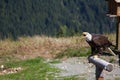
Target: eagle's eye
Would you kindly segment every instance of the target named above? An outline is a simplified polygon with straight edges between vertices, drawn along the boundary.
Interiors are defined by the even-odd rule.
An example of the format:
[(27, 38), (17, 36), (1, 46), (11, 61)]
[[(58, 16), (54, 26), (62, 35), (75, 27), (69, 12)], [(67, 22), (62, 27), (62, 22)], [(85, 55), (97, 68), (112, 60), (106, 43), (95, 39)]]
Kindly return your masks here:
[(83, 34), (83, 36), (86, 36), (86, 34)]

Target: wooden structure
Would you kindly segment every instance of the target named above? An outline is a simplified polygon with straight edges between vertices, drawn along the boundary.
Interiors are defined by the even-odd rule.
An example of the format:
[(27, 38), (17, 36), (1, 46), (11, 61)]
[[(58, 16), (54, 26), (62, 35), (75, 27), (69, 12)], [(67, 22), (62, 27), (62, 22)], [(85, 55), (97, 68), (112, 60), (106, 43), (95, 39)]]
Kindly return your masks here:
[(116, 35), (116, 47), (119, 51), (120, 49), (120, 17), (117, 17), (117, 22)]
[(113, 15), (120, 16), (120, 0), (106, 0), (108, 3), (108, 14)]
[(113, 65), (110, 63), (104, 60), (99, 58), (95, 58), (94, 56), (89, 56), (91, 57), (88, 57), (89, 62), (94, 64), (96, 67), (96, 71), (95, 76), (96, 74), (96, 80), (104, 80), (103, 71), (105, 70), (109, 72), (111, 72), (113, 69)]
[(108, 10), (107, 15), (110, 17), (117, 17), (117, 22), (116, 35), (116, 47), (119, 51), (120, 49), (120, 0), (106, 0), (108, 4)]

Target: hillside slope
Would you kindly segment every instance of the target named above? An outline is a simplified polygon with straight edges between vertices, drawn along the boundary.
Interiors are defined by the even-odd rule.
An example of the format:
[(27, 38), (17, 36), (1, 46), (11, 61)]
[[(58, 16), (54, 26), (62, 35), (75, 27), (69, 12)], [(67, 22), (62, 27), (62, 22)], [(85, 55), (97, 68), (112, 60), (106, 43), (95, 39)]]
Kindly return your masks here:
[(57, 36), (72, 36), (72, 35), (81, 33), (83, 31), (87, 31), (91, 32), (100, 33), (113, 31), (115, 30), (112, 26), (112, 28), (109, 26), (110, 22), (106, 16), (106, 4), (105, 0), (91, 0), (93, 1), (87, 0), (1, 0), (0, 5), (0, 38), (2, 39), (8, 37), (12, 37), (15, 39), (19, 36), (23, 36), (28, 35), (32, 36), (33, 35), (40, 35)]

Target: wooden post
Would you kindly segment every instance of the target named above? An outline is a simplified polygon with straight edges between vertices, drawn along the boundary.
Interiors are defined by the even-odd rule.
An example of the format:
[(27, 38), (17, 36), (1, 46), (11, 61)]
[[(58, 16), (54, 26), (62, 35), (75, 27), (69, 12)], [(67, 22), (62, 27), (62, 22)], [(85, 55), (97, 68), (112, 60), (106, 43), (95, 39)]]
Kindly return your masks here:
[(90, 56), (89, 58), (88, 56), (88, 60), (91, 64), (92, 62), (96, 67), (96, 71), (95, 76), (96, 74), (96, 80), (104, 80), (104, 72), (103, 71), (105, 70), (109, 72), (111, 72), (113, 69), (113, 65), (110, 63), (106, 61), (99, 58), (95, 58), (94, 56)]
[(120, 17), (118, 15), (117, 19), (117, 23), (116, 36), (116, 46), (119, 51), (120, 49)]
[(119, 62), (119, 67), (120, 65), (120, 53), (118, 54)]
[(102, 59), (98, 58), (94, 58), (94, 56), (89, 56), (91, 57), (88, 57), (89, 62), (92, 63), (97, 66), (101, 68), (102, 69), (107, 70), (105, 71), (111, 72), (113, 69), (113, 65), (110, 63)]
[(95, 71), (96, 76), (96, 80), (104, 80), (104, 74), (103, 69), (98, 66), (96, 66), (96, 73)]

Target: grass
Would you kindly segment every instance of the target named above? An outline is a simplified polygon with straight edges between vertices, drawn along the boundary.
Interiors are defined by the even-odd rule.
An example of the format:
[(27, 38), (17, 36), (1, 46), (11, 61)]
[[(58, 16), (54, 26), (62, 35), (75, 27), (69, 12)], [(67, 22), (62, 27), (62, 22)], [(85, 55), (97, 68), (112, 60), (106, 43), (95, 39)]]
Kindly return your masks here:
[(46, 79), (53, 80), (54, 79), (55, 73), (59, 72), (59, 70), (55, 68), (50, 66), (49, 64), (44, 62), (44, 59), (40, 58), (34, 58), (36, 59), (31, 59), (22, 61), (8, 62), (4, 64), (5, 66), (10, 67), (22, 67), (23, 69), (23, 70), (17, 73), (12, 74), (2, 75), (0, 76), (0, 80), (48, 80)]
[[(89, 46), (86, 42), (84, 38), (82, 38), (82, 36), (65, 37), (55, 38), (55, 37), (39, 36), (34, 36), (32, 37), (19, 37), (18, 40), (14, 41), (9, 38), (4, 40), (0, 40), (0, 53), (1, 57), (3, 55), (13, 55), (17, 57), (17, 58), (26, 59), (30, 58), (34, 58), (38, 56), (40, 56), (46, 58), (52, 58), (56, 57), (57, 54), (61, 53), (70, 52), (68, 56), (70, 55), (71, 57), (72, 55), (75, 56), (76, 55), (81, 56), (79, 55), (80, 53), (83, 57), (83, 52), (81, 51), (84, 51), (84, 48), (89, 49), (85, 47), (89, 47)], [(104, 35), (108, 36), (109, 40), (112, 41), (113, 44), (115, 44), (115, 34), (106, 34)], [(77, 51), (79, 54), (75, 54)], [(72, 49), (74, 51), (71, 51)], [(68, 51), (69, 49), (70, 51)]]
[[(0, 43), (1, 47), (0, 45), (0, 64), (4, 64), (6, 66), (11, 68), (15, 67), (19, 67), (23, 68), (23, 70), (17, 73), (4, 75), (0, 75), (0, 80), (56, 80), (54, 79), (60, 80), (58, 79), (67, 80), (74, 80), (78, 79), (74, 76), (68, 77), (57, 77), (59, 76), (55, 74), (59, 72), (59, 69), (57, 69), (53, 67), (52, 67), (48, 64), (55, 64), (61, 62), (58, 60), (50, 61), (46, 62), (46, 60), (39, 58), (35, 58), (39, 56), (45, 58), (53, 58), (60, 53), (65, 52), (63, 51), (67, 52), (67, 55), (70, 55), (68, 54), (70, 51), (71, 56), (77, 56), (76, 52), (77, 53), (79, 52), (79, 48), (88, 46), (86, 42), (82, 38), (78, 36), (66, 38), (63, 37), (59, 38), (55, 38), (43, 36), (35, 36), (31, 37), (20, 37), (18, 40), (14, 41), (9, 38), (4, 40), (1, 40)], [(82, 41), (82, 45), (81, 43)], [(73, 50), (75, 51), (72, 51)], [(72, 53), (73, 52), (75, 53)]]
[(63, 77), (59, 78), (61, 77), (58, 78), (61, 80), (87, 80), (84, 78), (78, 78), (78, 76), (76, 74), (75, 76)]
[(116, 59), (114, 58), (110, 58), (109, 62), (112, 63), (116, 61)]
[(1, 40), (0, 43), (0, 53), (1, 57), (3, 55), (13, 55), (19, 58), (23, 59), (34, 58), (38, 56), (40, 56), (46, 58), (51, 58), (55, 57), (56, 54), (60, 53), (60, 52), (65, 50), (69, 48), (75, 49), (79, 49), (79, 48), (88, 46), (88, 45), (85, 41), (81, 36), (67, 37), (68, 38), (63, 37), (59, 38), (55, 38), (43, 36), (35, 36), (31, 37), (19, 37), (18, 40), (14, 41), (8, 38), (9, 39)]
[[(59, 77), (59, 75), (56, 75), (60, 70), (53, 67), (52, 68), (50, 64), (55, 64), (61, 62), (57, 59), (56, 59), (52, 61), (46, 61), (46, 59), (42, 59), (45, 58), (61, 58), (65, 56), (70, 57), (77, 57), (86, 56), (90, 54), (90, 50), (89, 46), (81, 36), (77, 36), (64, 38), (64, 37), (59, 38), (55, 38), (43, 36), (34, 36), (32, 37), (19, 37), (18, 40), (14, 41), (9, 38), (4, 40), (0, 40), (0, 64), (3, 64), (8, 67), (19, 67), (23, 68), (23, 70), (17, 73), (4, 75), (0, 75), (0, 80), (85, 80), (84, 78), (79, 78), (79, 79), (75, 76), (65, 77)], [(115, 43), (115, 34), (106, 34), (113, 43), (114, 45)], [(43, 58), (39, 58), (42, 57), (44, 57)], [(111, 61), (113, 61), (112, 58)], [(120, 79), (115, 79), (118, 80)]]
[(115, 78), (115, 80), (120, 80), (120, 78)]
[(88, 56), (89, 55), (91, 51), (90, 48), (85, 48), (75, 49), (69, 48), (67, 49), (62, 51), (56, 55), (56, 58), (63, 58), (64, 56), (71, 57), (79, 57)]
[(56, 61), (58, 64), (58, 60), (54, 60), (49, 62), (42, 58), (38, 57), (37, 58), (25, 60), (19, 61), (12, 61), (4, 63), (5, 66), (12, 68), (17, 67), (21, 67), (22, 69), (23, 70), (17, 73), (2, 75), (0, 75), (0, 80), (84, 80), (86, 79), (80, 78), (78, 79), (77, 76), (62, 77), (58, 77), (60, 76), (56, 74), (60, 72), (60, 70), (51, 66), (51, 64), (56, 64)]

